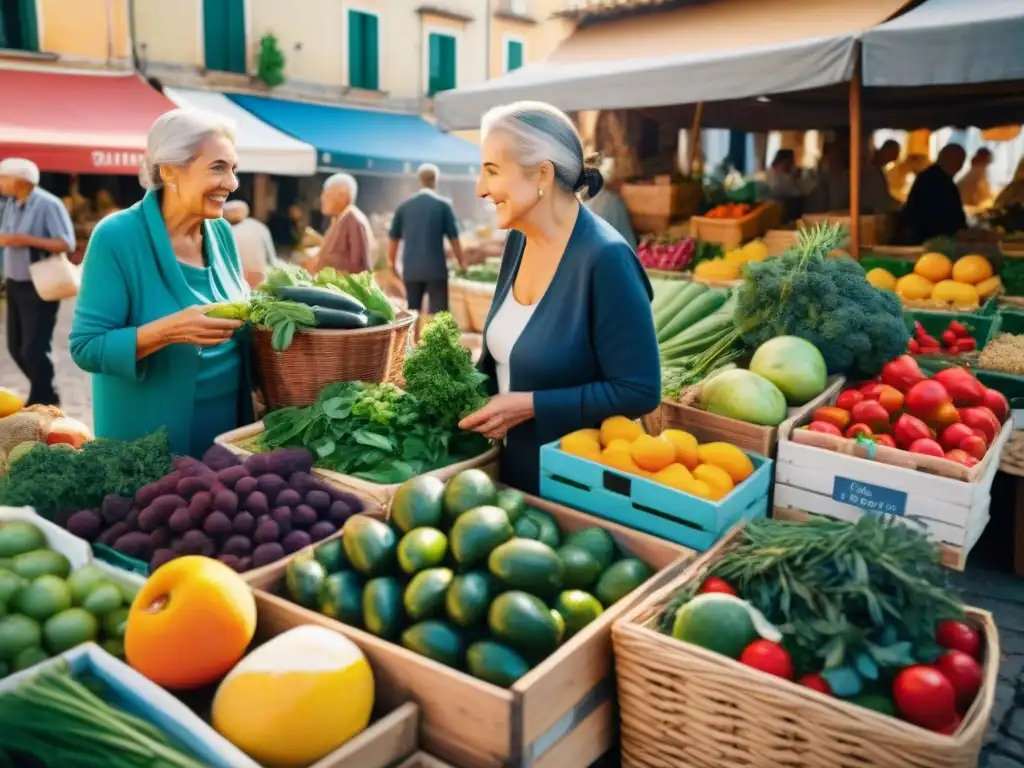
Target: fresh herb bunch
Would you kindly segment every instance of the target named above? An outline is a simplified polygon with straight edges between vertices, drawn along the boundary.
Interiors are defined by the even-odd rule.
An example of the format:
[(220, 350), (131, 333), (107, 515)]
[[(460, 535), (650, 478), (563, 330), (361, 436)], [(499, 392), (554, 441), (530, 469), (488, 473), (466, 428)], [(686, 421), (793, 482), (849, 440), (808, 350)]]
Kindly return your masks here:
[(100, 439), (88, 442), (79, 450), (73, 451), (37, 446), (14, 463), (0, 480), (0, 506), (32, 506), (41, 516), (50, 517), (62, 512), (71, 512), (98, 507), (107, 494), (133, 496), (138, 489), (165, 476), (172, 470), (172, 454), (167, 433), (162, 429), (133, 441), (106, 440)]
[(486, 439), (474, 433), (457, 432), (426, 417), (422, 404), (413, 396), (389, 384), (366, 384), (359, 382), (342, 382), (325, 386), (314, 405), (303, 408), (290, 407), (270, 412), (265, 418), (262, 445), (265, 450), (306, 447), (314, 453), (318, 467), (351, 475), (379, 484), (399, 483), (419, 474), (483, 453), (488, 447)]
[[(938, 549), (923, 533), (901, 522), (865, 515), (855, 524), (819, 517), (802, 524), (765, 520), (748, 523), (742, 532), (743, 542), (710, 566), (705, 575), (723, 579), (783, 632), (783, 642), (800, 674), (821, 670), (838, 681), (856, 674), (858, 681), (878, 679), (881, 670), (898, 669), (916, 662), (931, 662), (940, 652), (933, 639), (937, 621), (962, 617), (962, 606), (947, 586), (947, 570), (940, 565)], [(698, 583), (678, 593), (661, 615), (661, 631), (670, 633), (676, 610), (694, 596)]]
[(259, 290), (251, 295), (248, 301), (217, 304), (205, 312), (206, 316), (228, 319), (233, 319), (259, 326), (270, 328), (272, 332), (272, 346), (279, 352), (286, 350), (291, 344), (296, 331), (316, 326), (314, 313), (310, 307), (297, 302), (275, 299), (273, 295)]
[(486, 404), (485, 384), (488, 378), (476, 369), (469, 352), (461, 345), (461, 333), (457, 323), (449, 312), (439, 312), (425, 329), (420, 345), (408, 355), (403, 368), (406, 391), (419, 401), (426, 416), (433, 422), (447, 428), (454, 428), (463, 417)]

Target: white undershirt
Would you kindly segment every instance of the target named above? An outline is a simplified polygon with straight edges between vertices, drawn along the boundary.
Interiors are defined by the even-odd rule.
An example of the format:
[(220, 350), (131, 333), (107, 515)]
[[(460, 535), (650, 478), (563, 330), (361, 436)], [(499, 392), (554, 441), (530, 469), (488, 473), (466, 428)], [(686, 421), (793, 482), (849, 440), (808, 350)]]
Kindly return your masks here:
[(487, 348), (496, 363), (496, 373), (499, 395), (510, 392), (510, 360), (513, 347), (533, 315), (537, 304), (521, 305), (514, 296), (514, 289), (510, 287), (505, 299), (489, 325), (486, 337)]

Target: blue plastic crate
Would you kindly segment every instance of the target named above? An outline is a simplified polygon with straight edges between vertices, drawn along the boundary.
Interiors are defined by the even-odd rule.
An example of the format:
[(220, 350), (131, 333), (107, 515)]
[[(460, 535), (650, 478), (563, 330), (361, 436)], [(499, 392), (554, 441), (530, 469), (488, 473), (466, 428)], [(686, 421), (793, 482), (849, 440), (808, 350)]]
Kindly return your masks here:
[(561, 451), (557, 442), (542, 446), (540, 492), (543, 497), (699, 551), (706, 551), (737, 522), (767, 516), (768, 498), (773, 476), (772, 460), (746, 451), (755, 466), (755, 472), (723, 499), (716, 501), (705, 500), (641, 477), (634, 476)]

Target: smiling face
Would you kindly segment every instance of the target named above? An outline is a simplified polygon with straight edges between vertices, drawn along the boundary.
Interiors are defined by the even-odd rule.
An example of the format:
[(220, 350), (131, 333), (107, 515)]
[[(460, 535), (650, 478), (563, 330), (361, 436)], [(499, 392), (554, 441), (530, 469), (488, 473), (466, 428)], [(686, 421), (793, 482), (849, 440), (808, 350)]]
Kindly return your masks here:
[(237, 153), (233, 142), (227, 136), (215, 135), (203, 141), (195, 158), (185, 166), (161, 167), (161, 173), (165, 185), (171, 193), (176, 194), (187, 212), (208, 219), (220, 218), (223, 214), (223, 207), (230, 194), (238, 188), (237, 169)]
[(547, 160), (535, 169), (525, 169), (518, 163), (512, 150), (512, 144), (506, 135), (499, 132), (488, 134), (482, 145), (482, 167), (476, 190), (478, 196), (494, 203), (497, 215), (497, 226), (501, 229), (514, 229), (516, 223), (529, 215), (543, 198), (538, 192), (543, 189), (546, 196), (552, 193), (553, 167)]

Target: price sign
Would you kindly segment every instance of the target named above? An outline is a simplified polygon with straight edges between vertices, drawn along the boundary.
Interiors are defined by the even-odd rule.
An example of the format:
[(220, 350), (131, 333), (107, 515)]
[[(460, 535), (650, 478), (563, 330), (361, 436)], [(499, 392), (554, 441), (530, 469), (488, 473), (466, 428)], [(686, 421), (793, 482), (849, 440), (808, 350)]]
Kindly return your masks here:
[(873, 485), (860, 481), (837, 476), (834, 481), (832, 496), (834, 500), (877, 514), (889, 514), (899, 516), (904, 516), (908, 494), (904, 492)]

